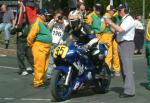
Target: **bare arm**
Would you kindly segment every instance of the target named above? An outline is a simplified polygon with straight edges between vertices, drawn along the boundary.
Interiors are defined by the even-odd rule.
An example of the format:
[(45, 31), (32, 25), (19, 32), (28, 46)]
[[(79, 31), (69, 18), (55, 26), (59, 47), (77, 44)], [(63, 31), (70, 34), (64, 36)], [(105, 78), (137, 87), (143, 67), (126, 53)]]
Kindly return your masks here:
[(116, 31), (120, 33), (122, 33), (124, 30), (119, 26), (112, 22), (109, 24), (115, 31)]
[(52, 30), (53, 27), (55, 23), (55, 20), (53, 20), (49, 22), (48, 25), (48, 29)]
[(124, 31), (122, 28), (111, 21), (107, 19), (105, 19), (105, 21), (108, 25), (112, 27), (112, 29), (113, 29), (118, 32), (121, 33)]

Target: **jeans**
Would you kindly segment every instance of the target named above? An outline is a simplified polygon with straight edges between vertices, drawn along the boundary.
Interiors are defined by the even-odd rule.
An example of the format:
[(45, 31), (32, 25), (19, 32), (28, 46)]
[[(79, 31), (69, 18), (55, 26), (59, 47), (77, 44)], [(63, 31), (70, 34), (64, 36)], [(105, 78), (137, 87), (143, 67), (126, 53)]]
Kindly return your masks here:
[(50, 54), (50, 61), (47, 72), (47, 78), (51, 78), (52, 77), (52, 73), (53, 69), (54, 59), (51, 51)]
[(9, 29), (11, 28), (12, 24), (10, 23), (1, 23), (0, 26), (0, 31), (4, 31), (4, 40), (9, 40), (10, 37), (10, 33)]
[(52, 76), (52, 72), (54, 68), (54, 61), (53, 54), (54, 48), (58, 45), (53, 45), (51, 48), (50, 57), (50, 61), (47, 72), (47, 78), (51, 78)]

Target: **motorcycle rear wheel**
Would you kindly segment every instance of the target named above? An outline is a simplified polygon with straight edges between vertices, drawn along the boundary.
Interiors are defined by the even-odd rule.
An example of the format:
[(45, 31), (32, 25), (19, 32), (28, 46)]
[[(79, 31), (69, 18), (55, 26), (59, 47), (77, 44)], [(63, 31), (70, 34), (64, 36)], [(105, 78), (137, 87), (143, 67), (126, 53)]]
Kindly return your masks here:
[(109, 87), (111, 82), (111, 73), (107, 65), (104, 65), (103, 68), (104, 72), (105, 71), (103, 76), (101, 78), (96, 80), (95, 83), (95, 88), (93, 88), (93, 90), (94, 92), (99, 94), (100, 92), (100, 94), (107, 93), (109, 91)]

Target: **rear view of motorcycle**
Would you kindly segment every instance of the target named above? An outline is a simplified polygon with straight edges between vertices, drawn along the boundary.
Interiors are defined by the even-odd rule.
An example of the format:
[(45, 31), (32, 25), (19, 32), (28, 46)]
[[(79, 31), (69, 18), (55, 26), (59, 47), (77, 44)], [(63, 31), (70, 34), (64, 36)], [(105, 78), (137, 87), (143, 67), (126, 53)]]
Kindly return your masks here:
[(101, 44), (97, 45), (97, 47), (93, 46), (92, 46), (91, 50), (92, 48), (91, 52), (92, 50), (91, 54), (92, 52), (91, 56), (92, 55), (91, 57), (93, 62), (94, 62), (96, 74), (95, 83), (95, 88), (93, 88), (94, 92), (97, 93), (104, 93), (108, 92), (110, 83), (111, 81), (111, 73), (106, 63), (105, 62), (105, 58), (107, 54), (107, 50), (106, 47), (107, 49), (107, 44)]

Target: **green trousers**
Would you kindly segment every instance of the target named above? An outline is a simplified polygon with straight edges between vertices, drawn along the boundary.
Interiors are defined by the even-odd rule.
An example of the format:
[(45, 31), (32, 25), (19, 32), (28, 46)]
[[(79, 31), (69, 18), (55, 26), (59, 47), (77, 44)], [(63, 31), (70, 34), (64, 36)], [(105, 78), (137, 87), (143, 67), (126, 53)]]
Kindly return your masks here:
[(148, 80), (148, 85), (150, 88), (150, 42), (146, 42), (146, 52), (147, 64), (147, 68)]

